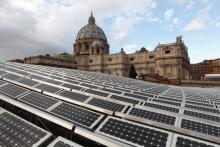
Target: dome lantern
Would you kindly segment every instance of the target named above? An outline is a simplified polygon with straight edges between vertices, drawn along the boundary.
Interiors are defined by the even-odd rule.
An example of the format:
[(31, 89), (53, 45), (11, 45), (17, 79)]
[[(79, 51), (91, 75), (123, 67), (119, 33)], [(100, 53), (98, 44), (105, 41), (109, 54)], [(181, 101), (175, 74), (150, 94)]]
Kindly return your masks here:
[(95, 18), (93, 17), (93, 13), (91, 11), (91, 16), (89, 17), (88, 24), (90, 25), (94, 25), (95, 23)]

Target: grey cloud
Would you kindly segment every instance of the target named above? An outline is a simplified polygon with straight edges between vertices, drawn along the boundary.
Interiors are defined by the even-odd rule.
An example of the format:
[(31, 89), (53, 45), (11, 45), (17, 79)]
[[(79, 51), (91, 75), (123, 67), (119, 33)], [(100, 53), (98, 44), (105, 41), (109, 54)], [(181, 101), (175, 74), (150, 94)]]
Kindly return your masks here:
[[(33, 0), (29, 1), (25, 0), (19, 0), (19, 4), (17, 0), (1, 0), (0, 3), (0, 60), (4, 60), (14, 58), (22, 58), (26, 56), (30, 56), (40, 54), (64, 52), (62, 50), (72, 53), (72, 44), (79, 29), (86, 24), (91, 11), (94, 11), (98, 24), (103, 24), (103, 20), (108, 17), (113, 17), (113, 23), (108, 25), (114, 25), (115, 18), (122, 17), (131, 18), (140, 17), (144, 17), (146, 8), (151, 6), (152, 0), (140, 0), (138, 3), (132, 0), (126, 0), (126, 4), (124, 0), (112, 0), (108, 1), (98, 0), (91, 1), (91, 0), (43, 0)], [(106, 34), (111, 42), (110, 44), (114, 43), (117, 44), (111, 36), (117, 36), (118, 32), (112, 32), (111, 26), (109, 30), (105, 30)], [(111, 35), (107, 33), (111, 31)]]

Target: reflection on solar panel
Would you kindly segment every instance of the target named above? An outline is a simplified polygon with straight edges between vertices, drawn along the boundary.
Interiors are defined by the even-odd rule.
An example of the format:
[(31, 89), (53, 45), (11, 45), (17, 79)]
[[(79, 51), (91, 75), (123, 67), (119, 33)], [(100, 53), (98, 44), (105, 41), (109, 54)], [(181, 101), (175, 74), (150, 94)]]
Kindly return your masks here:
[(85, 109), (72, 105), (64, 103), (63, 103), (51, 110), (51, 112), (57, 115), (66, 119), (74, 122), (83, 126), (90, 128), (92, 128), (98, 120), (99, 121), (102, 117), (102, 115)]
[(130, 144), (137, 145), (152, 147), (157, 146), (161, 146), (165, 147), (168, 143), (168, 138), (169, 134), (166, 132), (155, 129), (145, 126), (140, 125), (129, 121), (126, 121), (119, 119), (108, 117), (104, 123), (98, 129), (97, 131), (102, 134), (113, 138), (119, 140), (126, 142)]
[(38, 93), (32, 92), (28, 94), (23, 96), (20, 98), (18, 99), (23, 101), (25, 102), (38, 107), (46, 110), (47, 109), (53, 105), (58, 102), (58, 100), (52, 99), (52, 98)]
[(61, 96), (62, 96), (78, 101), (83, 102), (89, 98), (90, 97), (82, 94), (81, 94), (69, 91), (64, 91), (58, 94)]
[(47, 132), (27, 122), (22, 119), (17, 117), (6, 111), (2, 113), (0, 113), (0, 146), (17, 147), (26, 147), (35, 145), (36, 146), (42, 144), (42, 141), (44, 141), (50, 137), (50, 134)]
[[(191, 88), (165, 85), (147, 82), (115, 76), (77, 70), (42, 66), (38, 65), (31, 65), (12, 63), (0, 63), (0, 68), (4, 68), (5, 64), (5, 71), (0, 70), (0, 105), (4, 108), (0, 108), (0, 146), (30, 146), (34, 145), (63, 147), (70, 146), (76, 146), (80, 144), (84, 146), (131, 146), (180, 147), (184, 146), (191, 147), (220, 146), (220, 91), (216, 88)], [(51, 132), (56, 139), (53, 142), (52, 139), (44, 141), (49, 133), (27, 122), (23, 124), (20, 122), (20, 118), (15, 119), (3, 109), (7, 109), (14, 113)], [(56, 138), (58, 134), (66, 137), (64, 138), (60, 137)]]
[(7, 95), (13, 98), (15, 98), (21, 95), (22, 94), (26, 93), (28, 90), (25, 89), (15, 85), (11, 84), (6, 84), (8, 85), (2, 85), (4, 86), (0, 87), (0, 93), (6, 94)]

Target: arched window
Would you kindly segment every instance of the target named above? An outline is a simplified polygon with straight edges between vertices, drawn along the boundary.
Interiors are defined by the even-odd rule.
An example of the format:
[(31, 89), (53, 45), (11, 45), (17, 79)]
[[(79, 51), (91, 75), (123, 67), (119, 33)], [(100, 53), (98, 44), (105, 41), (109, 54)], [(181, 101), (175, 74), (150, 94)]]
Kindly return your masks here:
[(89, 45), (87, 43), (86, 48), (87, 51), (89, 49)]
[(99, 54), (99, 49), (97, 47), (97, 54)]

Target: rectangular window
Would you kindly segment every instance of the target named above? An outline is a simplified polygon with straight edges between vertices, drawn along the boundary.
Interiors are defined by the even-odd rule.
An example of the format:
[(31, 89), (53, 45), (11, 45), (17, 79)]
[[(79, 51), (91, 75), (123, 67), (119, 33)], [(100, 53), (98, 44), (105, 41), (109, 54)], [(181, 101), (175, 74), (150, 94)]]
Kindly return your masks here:
[(131, 59), (130, 57), (130, 61), (133, 61), (134, 60), (133, 56)]
[(150, 54), (149, 59), (154, 59), (154, 57), (155, 56), (151, 55)]
[(165, 50), (165, 54), (170, 54), (172, 52), (169, 50)]

